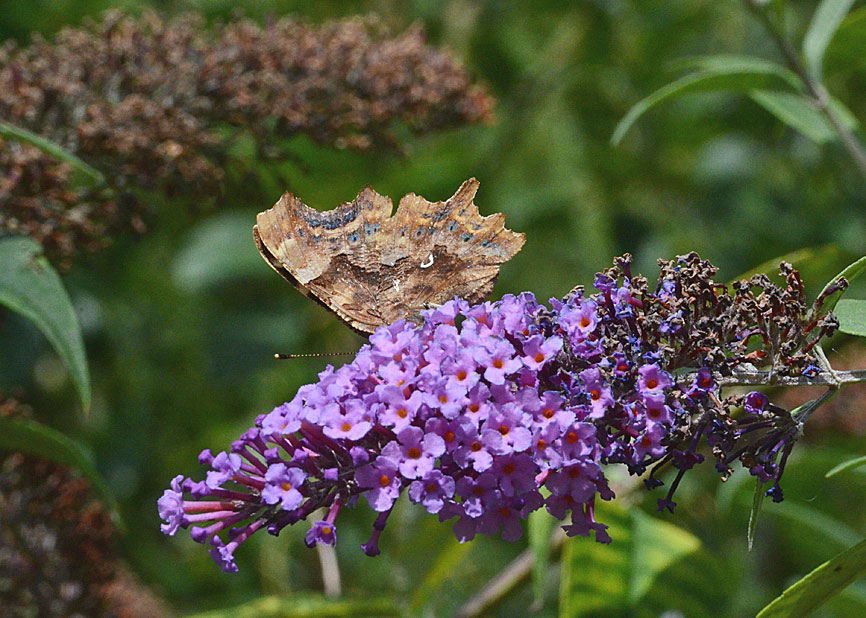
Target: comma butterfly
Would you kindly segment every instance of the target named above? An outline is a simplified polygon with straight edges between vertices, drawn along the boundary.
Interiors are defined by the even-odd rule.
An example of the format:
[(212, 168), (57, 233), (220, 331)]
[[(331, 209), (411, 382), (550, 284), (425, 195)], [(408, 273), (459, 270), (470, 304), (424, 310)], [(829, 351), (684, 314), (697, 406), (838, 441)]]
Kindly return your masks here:
[(315, 211), (287, 192), (272, 208), (258, 214), (253, 231), (258, 249), (271, 267), (305, 295), (326, 306), (347, 324), (360, 333), (371, 333), (379, 326), (404, 318), (418, 323), (421, 310), (443, 303), (457, 295), (473, 303), (482, 301), (492, 290), (501, 265), (515, 255), (525, 243), (525, 235), (504, 228), (504, 214), (498, 213), (482, 218), (473, 200), (480, 183), (473, 178), (463, 183), (454, 195), (445, 202), (430, 202), (410, 192), (401, 200), (394, 215), (392, 201), (366, 186), (353, 201), (326, 212)]

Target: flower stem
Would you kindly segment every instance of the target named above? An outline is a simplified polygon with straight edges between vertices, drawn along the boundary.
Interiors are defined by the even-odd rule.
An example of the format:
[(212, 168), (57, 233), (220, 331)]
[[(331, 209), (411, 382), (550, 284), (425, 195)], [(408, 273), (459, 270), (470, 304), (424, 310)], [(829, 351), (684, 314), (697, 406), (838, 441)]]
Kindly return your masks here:
[[(799, 376), (795, 377), (781, 376), (770, 371), (736, 369), (731, 375), (723, 376), (717, 373), (712, 376), (719, 386), (819, 386), (829, 386), (834, 388), (856, 383), (866, 382), (866, 370), (838, 371), (822, 371), (811, 377)], [(683, 375), (690, 375), (698, 372), (694, 370)]]
[(795, 72), (802, 82), (812, 102), (836, 132), (845, 148), (854, 161), (864, 179), (866, 179), (866, 152), (854, 133), (844, 124), (838, 115), (829, 105), (830, 96), (824, 85), (807, 71), (798, 53), (769, 16), (763, 5), (755, 0), (743, 0), (744, 4), (763, 26), (771, 37), (781, 53), (790, 69)]

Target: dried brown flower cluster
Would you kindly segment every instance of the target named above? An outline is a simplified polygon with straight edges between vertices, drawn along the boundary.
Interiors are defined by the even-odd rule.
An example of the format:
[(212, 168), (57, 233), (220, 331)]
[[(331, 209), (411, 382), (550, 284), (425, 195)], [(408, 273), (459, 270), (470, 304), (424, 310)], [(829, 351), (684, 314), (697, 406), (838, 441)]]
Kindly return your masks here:
[(24, 128), (56, 142), (106, 174), (113, 196), (94, 196), (92, 188), (76, 186), (72, 169), (28, 145), (0, 140), (0, 229), (35, 236), (54, 257), (68, 258), (74, 249), (98, 244), (117, 226), (136, 229), (142, 226), (141, 211), (128, 191), (140, 188), (205, 198), (218, 190), (227, 145), (241, 132), (254, 137), (261, 157), (280, 156), (285, 139), (302, 133), (322, 145), (360, 150), (396, 146), (395, 125), (415, 134), (490, 119), (492, 100), (449, 55), (425, 44), (423, 33), (415, 28), (390, 39), (372, 24), (355, 19), (313, 27), (285, 17), (263, 27), (245, 20), (208, 30), (199, 16), (188, 15), (166, 23), (150, 12), (136, 19), (111, 11), (102, 22), (60, 32), (52, 41), (37, 39), (28, 47), (0, 47), (0, 120)]
[[(139, 585), (119, 563), (114, 547), (116, 530), (101, 502), (96, 499), (88, 482), (63, 466), (35, 456), (0, 450), (0, 616), (114, 616), (129, 617), (166, 615), (161, 603)], [(0, 416), (18, 418), (30, 416), (30, 408), (0, 394)]]

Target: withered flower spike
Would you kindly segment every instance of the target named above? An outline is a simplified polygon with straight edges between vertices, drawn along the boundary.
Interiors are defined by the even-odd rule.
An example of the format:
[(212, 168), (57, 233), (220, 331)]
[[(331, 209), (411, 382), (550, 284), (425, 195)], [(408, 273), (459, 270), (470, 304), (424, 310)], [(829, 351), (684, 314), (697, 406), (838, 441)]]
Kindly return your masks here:
[(136, 19), (112, 10), (100, 23), (90, 23), (79, 29), (65, 29), (49, 41), (37, 37), (29, 46), (0, 45), (0, 120), (31, 130), (61, 145), (104, 173), (111, 180), (114, 193), (91, 195), (74, 183), (72, 169), (29, 145), (0, 139), (0, 231), (30, 235), (42, 243), (52, 260), (67, 265), (76, 251), (96, 249), (119, 231), (142, 231), (146, 213), (133, 194), (141, 188), (205, 200), (219, 192), (226, 149), (231, 139), (221, 129), (229, 125), (254, 136), (260, 156), (285, 157), (285, 139), (303, 133), (321, 145), (365, 151), (398, 147), (393, 125), (406, 126), (413, 135), (491, 119), (492, 99), (451, 56), (426, 44), (423, 33), (415, 28), (390, 39), (379, 25), (355, 19), (310, 26), (288, 17), (261, 26), (247, 19), (206, 29), (203, 18), (192, 14), (165, 23), (151, 11)]

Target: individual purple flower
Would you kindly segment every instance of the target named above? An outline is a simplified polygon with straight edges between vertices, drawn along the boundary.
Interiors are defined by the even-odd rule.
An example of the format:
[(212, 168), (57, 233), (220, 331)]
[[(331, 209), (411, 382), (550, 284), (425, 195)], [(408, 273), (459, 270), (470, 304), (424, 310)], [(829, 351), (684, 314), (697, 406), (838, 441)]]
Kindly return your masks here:
[(556, 356), (562, 348), (563, 342), (561, 338), (556, 336), (548, 338), (541, 335), (535, 335), (526, 340), (523, 345), (523, 355), (521, 359), (526, 367), (533, 370), (538, 370)]
[(460, 444), (459, 436), (469, 433), (475, 433), (477, 429), (470, 420), (464, 417), (460, 417), (450, 420), (437, 417), (429, 418), (425, 425), (425, 432), (429, 434), (435, 434), (441, 437), (445, 448), (445, 452), (450, 452), (456, 449)]
[(410, 426), (400, 431), (397, 435), (397, 440), (389, 443), (382, 449), (382, 456), (398, 463), (400, 474), (407, 479), (414, 479), (424, 476), (433, 469), (435, 459), (445, 452), (445, 444), (443, 438), (435, 433), (426, 433), (418, 427)]
[(479, 433), (473, 426), (468, 427), (461, 427), (461, 434), (457, 437), (461, 445), (454, 451), (454, 459), (460, 467), (466, 468), (470, 465), (476, 472), (484, 472), (493, 464), (493, 454), (502, 452), (502, 436), (499, 431), (492, 429), (485, 429)]
[(711, 372), (708, 368), (702, 367), (697, 372), (693, 381), (686, 394), (692, 399), (697, 400), (703, 400), (707, 395), (716, 385)]
[(483, 383), (478, 383), (468, 392), (464, 416), (478, 426), (487, 419), (492, 408), (490, 401), (491, 394), (489, 388)]
[[(561, 430), (573, 423), (576, 417), (575, 409), (571, 407), (564, 407), (564, 398), (558, 393), (554, 391), (544, 391), (540, 397), (530, 389), (524, 389), (519, 400), (523, 409), (531, 413), (533, 417), (533, 425), (542, 426), (553, 424), (558, 425)], [(531, 404), (527, 398), (534, 400)]]
[(596, 459), (598, 447), (596, 427), (590, 423), (578, 421), (564, 431), (557, 445), (559, 455), (562, 461), (562, 465), (568, 465), (575, 464), (588, 459), (592, 461)]
[(411, 502), (423, 504), (427, 511), (434, 514), (439, 513), (447, 500), (453, 497), (456, 484), (454, 478), (444, 474), (437, 468), (426, 473), (423, 478), (415, 480), (410, 484), (408, 492)]
[(647, 454), (656, 459), (661, 457), (665, 452), (665, 448), (661, 443), (667, 433), (662, 425), (658, 423), (647, 422), (646, 429), (634, 440), (634, 447), (636, 462), (642, 461)]
[(322, 414), (320, 421), (323, 426), (325, 435), (334, 439), (344, 439), (354, 441), (361, 440), (372, 427), (372, 423), (364, 418), (366, 407), (360, 400), (348, 400), (344, 405), (331, 405)]
[(379, 456), (375, 461), (361, 468), (356, 472), (355, 478), (360, 488), (368, 489), (363, 494), (367, 499), (371, 507), (378, 512), (388, 511), (399, 496), (401, 485), (397, 463), (386, 457)]
[(303, 405), (299, 397), (295, 397), (292, 401), (283, 404), (277, 407), (263, 418), (260, 424), (262, 430), (267, 434), (287, 434), (296, 432), (300, 429), (303, 407)]
[(506, 454), (514, 452), (521, 452), (527, 449), (531, 442), (531, 432), (525, 426), (524, 414), (520, 408), (512, 405), (498, 407), (492, 412), (482, 426), (481, 431), (483, 436), (489, 431), (496, 431), (502, 436), (496, 454)]
[(416, 390), (407, 395), (406, 389), (394, 386), (388, 386), (379, 393), (379, 398), (386, 406), (379, 416), (379, 422), (386, 427), (390, 427), (397, 432), (408, 426), (412, 421), (425, 399), (424, 393)]
[(262, 492), (262, 499), (267, 504), (275, 504), (279, 502), (283, 510), (293, 510), (299, 507), (303, 499), (303, 495), (300, 490), (307, 476), (303, 471), (297, 468), (290, 468), (281, 462), (270, 466), (265, 475), (265, 486)]
[(443, 380), (434, 385), (430, 384), (427, 386), (428, 390), (424, 395), (422, 400), (430, 409), (437, 410), (444, 418), (453, 419), (463, 412), (469, 402), (466, 392), (466, 386), (458, 383)]
[(370, 336), (370, 341), (374, 355), (382, 360), (389, 359), (399, 362), (415, 335), (413, 326), (404, 319), (399, 319), (391, 325), (380, 327)]
[(569, 494), (575, 503), (585, 503), (592, 499), (598, 489), (597, 484), (598, 480), (603, 477), (600, 467), (596, 463), (587, 461), (570, 465), (552, 474), (547, 480), (545, 485), (552, 493), (560, 495)]
[(483, 371), (483, 377), (491, 384), (500, 385), (504, 383), (507, 375), (517, 372), (522, 366), (520, 359), (516, 358), (514, 348), (507, 340), (494, 338), (489, 340), (485, 346), (474, 348), (473, 355)]
[(489, 508), (498, 503), (500, 493), (496, 476), (489, 473), (484, 473), (475, 478), (465, 476), (458, 479), (456, 483), (456, 492), (462, 499), (462, 514), (473, 519), (480, 517)]
[(769, 402), (768, 396), (759, 391), (752, 391), (746, 395), (744, 402), (745, 411), (750, 414), (757, 415), (761, 414), (766, 408)]
[(242, 461), (240, 456), (234, 453), (220, 452), (211, 463), (213, 470), (207, 472), (206, 483), (209, 488), (214, 489), (231, 479), (240, 471)]
[(313, 523), (313, 524), (304, 537), (306, 546), (311, 548), (318, 544), (328, 545), (332, 547), (336, 546), (336, 528), (333, 523), (326, 520), (320, 520)]
[(476, 364), (471, 352), (467, 350), (460, 350), (455, 357), (445, 358), (441, 364), (442, 375), (447, 378), (447, 386), (457, 392), (461, 389), (463, 394), (469, 391), (478, 381), (480, 377), (476, 370)]
[(598, 307), (595, 302), (587, 299), (580, 299), (576, 305), (572, 304), (565, 305), (560, 314), (559, 324), (566, 334), (573, 345), (583, 342), (596, 328), (598, 324)]
[(670, 375), (661, 369), (656, 363), (641, 366), (638, 370), (639, 375), (638, 384), (639, 392), (643, 395), (655, 395), (661, 393), (673, 385), (673, 381)]
[(492, 473), (497, 476), (499, 487), (505, 496), (512, 496), (522, 494), (535, 489), (535, 476), (537, 469), (531, 457), (526, 452), (498, 457), (491, 469)]
[(625, 355), (621, 352), (618, 352), (613, 355), (613, 360), (612, 364), (614, 372), (614, 376), (618, 378), (626, 378), (631, 368), (631, 364)]
[(498, 499), (495, 504), (490, 504), (478, 522), (478, 532), (485, 534), (495, 534), (501, 530), (501, 537), (505, 540), (513, 542), (520, 539), (523, 533), (520, 512), (523, 505), (519, 499), (498, 494)]
[(221, 568), (224, 572), (229, 573), (238, 572), (238, 568), (234, 560), (233, 552), (238, 545), (233, 542), (228, 545), (224, 544), (219, 537), (214, 537), (214, 543), (215, 547), (209, 552), (214, 560)]
[(177, 532), (178, 528), (185, 525), (185, 514), (183, 508), (184, 504), (181, 483), (184, 479), (183, 475), (177, 475), (171, 482), (171, 488), (164, 491), (163, 495), (158, 501), (158, 509), (160, 517), (167, 523), (161, 525), (161, 531), (166, 534), (172, 536)]
[(610, 407), (614, 404), (614, 401), (610, 387), (606, 384), (598, 367), (593, 367), (580, 372), (579, 376), (589, 397), (591, 410), (590, 417), (596, 419), (602, 418)]
[(645, 410), (646, 418), (655, 423), (672, 423), (674, 419), (671, 409), (666, 404), (666, 400), (663, 393), (646, 394), (642, 397), (641, 402)]

